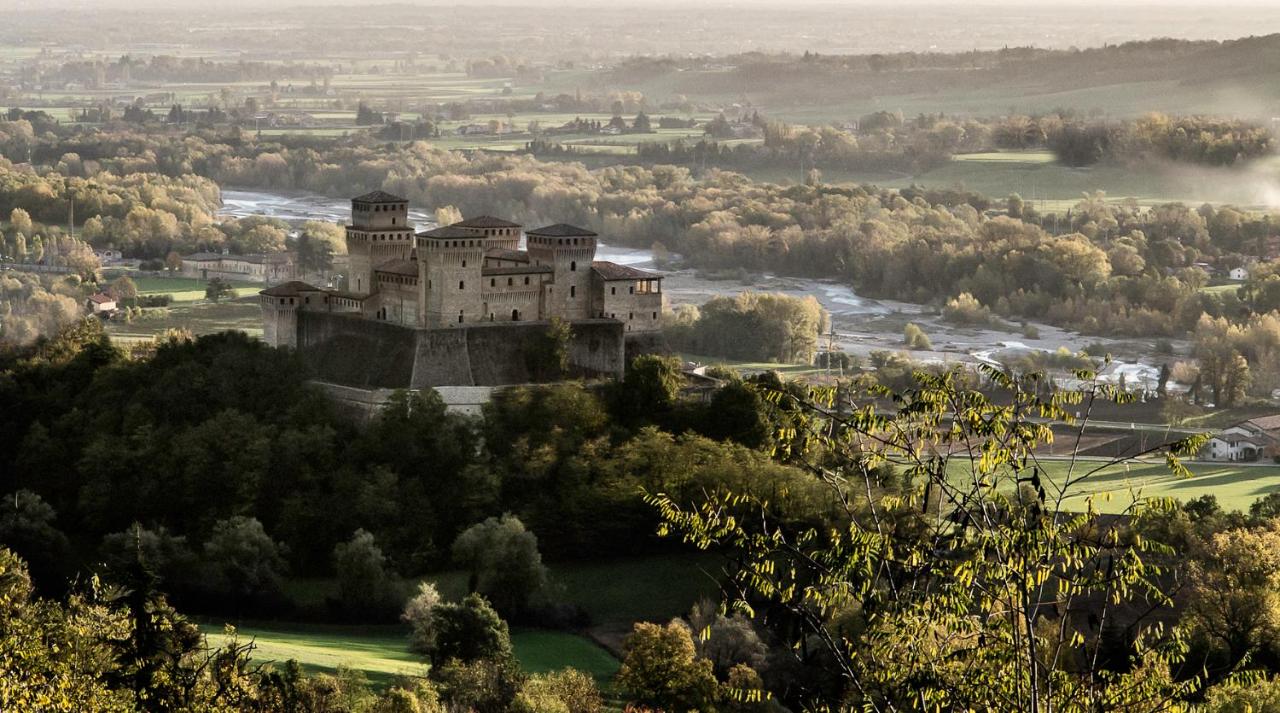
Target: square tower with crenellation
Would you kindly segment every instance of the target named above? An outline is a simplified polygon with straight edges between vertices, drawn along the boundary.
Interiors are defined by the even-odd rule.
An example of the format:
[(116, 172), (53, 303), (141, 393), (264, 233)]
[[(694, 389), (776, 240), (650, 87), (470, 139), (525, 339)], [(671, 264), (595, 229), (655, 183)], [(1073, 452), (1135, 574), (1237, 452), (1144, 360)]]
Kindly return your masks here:
[(377, 291), (374, 275), (374, 269), (383, 264), (410, 259), (414, 248), (414, 231), (408, 220), (408, 200), (379, 190), (352, 199), (352, 223), (345, 228), (350, 263), (349, 291), (358, 295), (366, 295)]

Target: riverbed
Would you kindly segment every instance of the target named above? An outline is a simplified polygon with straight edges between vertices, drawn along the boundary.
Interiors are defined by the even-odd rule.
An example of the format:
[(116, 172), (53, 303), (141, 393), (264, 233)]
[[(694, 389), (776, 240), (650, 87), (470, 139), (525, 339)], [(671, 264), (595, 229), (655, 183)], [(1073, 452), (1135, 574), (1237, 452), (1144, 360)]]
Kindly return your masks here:
[[(960, 327), (943, 321), (936, 310), (917, 304), (867, 298), (856, 294), (850, 286), (833, 281), (762, 274), (750, 275), (742, 280), (707, 280), (692, 270), (660, 270), (655, 266), (651, 251), (608, 244), (608, 236), (601, 236), (596, 258), (662, 273), (669, 304), (701, 304), (716, 296), (732, 295), (747, 290), (782, 292), (790, 295), (815, 297), (831, 315), (834, 336), (828, 338), (835, 348), (864, 356), (876, 350), (903, 350), (903, 329), (908, 322), (918, 324), (930, 338), (934, 350), (911, 352), (915, 360), (948, 363), (994, 363), (1006, 356), (1028, 351), (1056, 351), (1063, 346), (1075, 353), (1090, 344), (1102, 344), (1117, 360), (1103, 372), (1105, 377), (1118, 379), (1122, 373), (1128, 385), (1155, 388), (1159, 362), (1150, 357), (1155, 353), (1155, 339), (1113, 339), (1083, 335), (1046, 324), (1032, 323), (1029, 329), (1010, 324), (1005, 328)], [(228, 217), (268, 216), (295, 223), (311, 220), (345, 222), (350, 216), (350, 201), (303, 191), (271, 191), (228, 189), (222, 190), (223, 214)], [(436, 227), (433, 214), (411, 210), (410, 219), (418, 231)], [(1185, 354), (1186, 343), (1174, 341), (1175, 349)]]

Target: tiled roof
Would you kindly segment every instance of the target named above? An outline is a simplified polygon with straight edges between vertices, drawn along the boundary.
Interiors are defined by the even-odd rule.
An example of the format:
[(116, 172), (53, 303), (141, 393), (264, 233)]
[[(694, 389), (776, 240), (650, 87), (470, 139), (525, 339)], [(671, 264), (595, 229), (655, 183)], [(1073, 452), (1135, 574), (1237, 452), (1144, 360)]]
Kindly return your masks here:
[(477, 236), (475, 232), (453, 226), (445, 226), (426, 231), (417, 233), (418, 237), (434, 239), (447, 239), (476, 238)]
[(490, 216), (476, 216), (453, 224), (454, 227), (478, 229), (493, 228), (520, 228), (519, 224)]
[(1271, 431), (1276, 429), (1280, 429), (1280, 414), (1258, 417), (1246, 421), (1244, 425), (1248, 425), (1263, 431)]
[(374, 267), (374, 272), (380, 272), (400, 275), (417, 276), (419, 273), (417, 261), (406, 259), (398, 259), (382, 263)]
[(530, 258), (528, 253), (524, 251), (503, 249), (504, 248), (490, 248), (485, 251), (485, 257), (490, 258), (510, 261), (529, 262)]
[(529, 265), (525, 266), (505, 267), (483, 267), (481, 273), (484, 276), (499, 275), (520, 274), (549, 273), (554, 271), (551, 265)]
[(386, 192), (381, 190), (375, 190), (352, 199), (354, 201), (366, 203), (407, 203), (407, 199)]
[(637, 269), (632, 267), (607, 261), (594, 261), (591, 268), (603, 279), (607, 281), (618, 280), (653, 279), (663, 279), (660, 274)]
[(270, 296), (297, 296), (304, 292), (322, 292), (322, 290), (300, 281), (290, 281), (276, 286), (261, 290), (259, 294)]
[(589, 230), (568, 224), (560, 223), (544, 227), (526, 231), (527, 235), (534, 235), (548, 237), (594, 237), (598, 234)]
[(204, 252), (183, 256), (182, 259), (196, 262), (215, 261), (219, 260), (224, 256), (218, 253)]
[(97, 304), (103, 304), (116, 301), (115, 299), (103, 293), (98, 293), (90, 296), (88, 299)]

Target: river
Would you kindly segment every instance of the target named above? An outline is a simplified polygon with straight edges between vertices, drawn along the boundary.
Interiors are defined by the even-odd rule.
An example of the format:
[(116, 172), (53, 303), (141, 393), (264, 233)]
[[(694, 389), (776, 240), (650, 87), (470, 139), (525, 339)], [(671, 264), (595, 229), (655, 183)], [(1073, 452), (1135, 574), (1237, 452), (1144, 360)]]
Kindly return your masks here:
[[(711, 280), (699, 277), (694, 270), (657, 270), (649, 250), (610, 245), (607, 236), (602, 236), (596, 258), (663, 273), (669, 304), (703, 304), (712, 297), (730, 295), (749, 289), (815, 297), (831, 315), (836, 348), (864, 356), (876, 350), (902, 350), (904, 325), (913, 321), (930, 336), (934, 350), (912, 352), (912, 357), (921, 361), (949, 363), (995, 363), (1002, 357), (1028, 351), (1082, 350), (1088, 344), (1101, 343), (1118, 358), (1104, 373), (1107, 378), (1116, 379), (1123, 373), (1127, 384), (1155, 386), (1159, 368), (1150, 357), (1154, 352), (1154, 340), (1089, 337), (1048, 325), (1033, 323), (1034, 332), (1010, 325), (1006, 328), (959, 327), (942, 321), (936, 310), (915, 304), (865, 298), (856, 294), (850, 286), (833, 281), (759, 274), (743, 280)], [(227, 188), (222, 191), (223, 215), (230, 217), (271, 216), (296, 224), (309, 219), (344, 223), (350, 216), (350, 201), (304, 191), (266, 191)], [(411, 210), (410, 217), (418, 231), (436, 227), (433, 214)], [(1182, 351), (1186, 344), (1174, 344)]]

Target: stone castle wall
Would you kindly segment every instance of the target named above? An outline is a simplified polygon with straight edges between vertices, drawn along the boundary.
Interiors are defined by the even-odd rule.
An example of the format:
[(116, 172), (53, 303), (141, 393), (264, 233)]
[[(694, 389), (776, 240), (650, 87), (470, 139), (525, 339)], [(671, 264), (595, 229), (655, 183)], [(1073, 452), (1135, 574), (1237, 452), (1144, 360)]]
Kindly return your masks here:
[[(532, 382), (527, 356), (529, 348), (546, 332), (546, 322), (475, 324), (435, 329), (413, 329), (366, 319), (353, 315), (302, 311), (297, 314), (298, 350), (320, 379), (340, 385), (370, 389), (383, 388), (421, 388), (443, 386), (497, 386)], [(570, 368), (574, 375), (590, 377), (616, 377), (622, 374), (627, 356), (626, 337), (623, 324), (609, 320), (584, 320), (571, 323)]]

